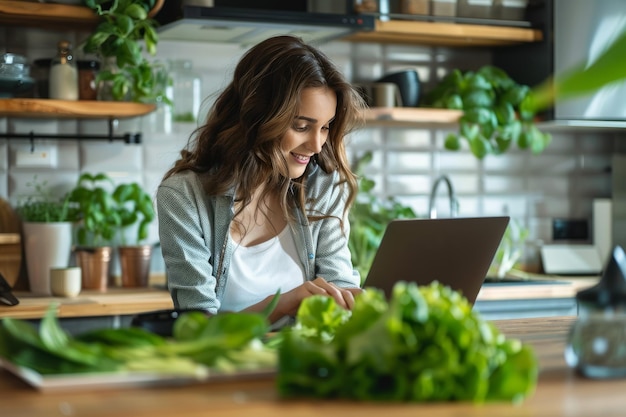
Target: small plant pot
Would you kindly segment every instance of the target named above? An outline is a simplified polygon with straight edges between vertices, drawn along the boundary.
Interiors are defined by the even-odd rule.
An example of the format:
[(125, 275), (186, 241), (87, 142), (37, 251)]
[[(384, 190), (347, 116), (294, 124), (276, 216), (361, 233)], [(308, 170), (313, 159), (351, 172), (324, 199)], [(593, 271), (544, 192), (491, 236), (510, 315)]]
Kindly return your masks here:
[(138, 246), (123, 246), (118, 248), (119, 257), (121, 272), (121, 281), (122, 287), (130, 288), (137, 287), (147, 287), (149, 282), (150, 265), (152, 252), (152, 245), (140, 245)]
[(81, 269), (82, 273), (82, 288), (85, 290), (97, 290), (102, 292), (106, 292), (108, 287), (112, 248), (108, 246), (102, 247), (79, 247), (75, 248), (76, 262)]

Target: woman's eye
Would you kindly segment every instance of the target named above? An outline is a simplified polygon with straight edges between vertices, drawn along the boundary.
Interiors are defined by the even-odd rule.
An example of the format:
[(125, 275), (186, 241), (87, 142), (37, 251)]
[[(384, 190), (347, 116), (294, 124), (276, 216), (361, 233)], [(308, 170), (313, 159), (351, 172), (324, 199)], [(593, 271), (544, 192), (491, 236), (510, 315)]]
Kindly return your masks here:
[(307, 130), (307, 126), (306, 125), (304, 126), (296, 126), (298, 125), (294, 126), (294, 130), (299, 131), (297, 132), (302, 132)]

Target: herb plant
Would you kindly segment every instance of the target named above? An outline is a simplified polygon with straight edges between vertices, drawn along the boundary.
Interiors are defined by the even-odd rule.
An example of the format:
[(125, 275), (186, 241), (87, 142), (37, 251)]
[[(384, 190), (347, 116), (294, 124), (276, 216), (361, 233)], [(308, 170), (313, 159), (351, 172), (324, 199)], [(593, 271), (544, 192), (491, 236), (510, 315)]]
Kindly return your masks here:
[(117, 210), (120, 217), (120, 236), (122, 245), (126, 245), (126, 234), (123, 232), (136, 224), (137, 228), (133, 243), (137, 244), (148, 237), (148, 227), (155, 217), (155, 213), (151, 197), (138, 183), (130, 183), (128, 184), (121, 184), (116, 187), (113, 193), (113, 198), (117, 204)]
[(516, 83), (501, 69), (491, 66), (485, 66), (476, 71), (468, 71), (464, 73), (457, 69), (451, 72), (427, 95), (425, 104), (431, 107), (464, 110), (459, 122), (459, 132), (447, 134), (444, 147), (450, 150), (460, 150), (463, 139), (468, 142), (470, 151), (480, 160), (489, 154), (502, 154), (515, 144), (521, 149), (529, 149), (534, 153), (541, 153), (551, 141), (551, 135), (540, 131), (534, 121), (536, 113), (530, 106), (521, 106), (531, 91), (530, 87)]
[(27, 186), (34, 188), (34, 194), (26, 197), (16, 206), (16, 211), (23, 222), (40, 222), (44, 223), (55, 222), (65, 222), (74, 220), (74, 214), (69, 205), (69, 194), (61, 198), (53, 196), (51, 192), (47, 187), (47, 181), (39, 182), (36, 175), (32, 181), (27, 183)]
[(147, 53), (152, 56), (156, 55), (158, 40), (158, 35), (156, 31), (157, 22), (148, 16), (148, 12), (155, 6), (155, 0), (85, 0), (85, 4), (95, 12), (102, 20), (95, 30), (87, 39), (82, 46), (83, 52), (97, 54), (106, 63), (113, 60), (116, 65), (112, 68), (103, 67), (96, 77), (96, 84), (109, 83), (112, 99), (119, 101), (131, 101), (147, 103), (151, 103), (162, 100), (168, 102), (164, 92), (168, 79), (155, 63), (148, 61), (144, 56), (141, 41), (145, 44)]
[(297, 314), (295, 327), (280, 331), (283, 338), (279, 348), (279, 369), (277, 379), (279, 393), (284, 397), (309, 397), (375, 401), (470, 401), (478, 403), (486, 401), (503, 401), (520, 402), (534, 391), (538, 373), (538, 364), (533, 350), (516, 339), (507, 339), (490, 323), (482, 319), (462, 295), (436, 282), (419, 288), (416, 284), (401, 282), (395, 285), (389, 302), (379, 290), (371, 288), (356, 296), (353, 310), (349, 312), (339, 307), (331, 297), (314, 296), (304, 299)]
[(77, 242), (83, 246), (103, 246), (110, 245), (122, 222), (122, 217), (112, 193), (114, 186), (112, 179), (103, 173), (95, 174), (83, 173), (70, 193), (69, 198), (70, 203), (76, 211), (79, 222), (77, 229)]

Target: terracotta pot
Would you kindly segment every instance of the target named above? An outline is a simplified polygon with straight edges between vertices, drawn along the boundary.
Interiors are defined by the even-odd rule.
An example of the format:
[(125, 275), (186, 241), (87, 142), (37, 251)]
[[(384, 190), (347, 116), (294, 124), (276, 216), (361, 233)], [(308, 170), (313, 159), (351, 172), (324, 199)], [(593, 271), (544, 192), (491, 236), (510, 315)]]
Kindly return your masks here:
[(140, 245), (138, 246), (123, 246), (118, 248), (119, 259), (121, 271), (121, 283), (123, 287), (147, 287), (149, 282), (150, 265), (152, 250), (152, 245)]
[(75, 248), (76, 262), (81, 269), (82, 273), (82, 288), (88, 290), (90, 289), (105, 292), (108, 288), (110, 264), (111, 262), (112, 248), (108, 246), (102, 247), (79, 247)]

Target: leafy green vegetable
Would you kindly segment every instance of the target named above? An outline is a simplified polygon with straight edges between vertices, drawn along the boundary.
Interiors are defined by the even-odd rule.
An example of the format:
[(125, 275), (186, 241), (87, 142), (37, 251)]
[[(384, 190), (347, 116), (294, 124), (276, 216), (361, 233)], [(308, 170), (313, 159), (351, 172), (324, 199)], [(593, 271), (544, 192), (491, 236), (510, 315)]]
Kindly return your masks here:
[(94, 330), (72, 337), (61, 328), (57, 319), (55, 306), (50, 306), (38, 329), (30, 322), (5, 317), (0, 328), (0, 355), (19, 365), (30, 368), (43, 374), (56, 374), (85, 372), (146, 371), (205, 377), (209, 367), (223, 372), (275, 367), (277, 360), (276, 350), (263, 345), (260, 340), (267, 332), (270, 326), (265, 315), (250, 313), (228, 313), (210, 317), (200, 312), (187, 312), (178, 317), (174, 325), (174, 339), (167, 339), (141, 328), (111, 328)]
[(464, 73), (457, 69), (448, 74), (426, 97), (425, 104), (437, 108), (446, 108), (464, 110), (459, 122), (459, 132), (448, 134), (443, 146), (450, 150), (460, 150), (462, 139), (467, 142), (472, 153), (480, 160), (489, 154), (500, 154), (506, 152), (512, 144), (517, 144), (520, 149), (529, 149), (534, 153), (541, 153), (551, 140), (551, 135), (540, 131), (534, 124), (536, 110), (526, 103), (531, 90), (528, 86), (518, 84), (501, 69), (493, 66), (485, 66), (476, 71), (468, 71)]
[[(491, 324), (481, 319), (462, 295), (436, 282), (428, 286), (421, 287), (401, 282), (394, 287), (391, 299), (387, 303), (381, 291), (371, 288), (356, 297), (355, 306), (347, 320), (330, 326), (328, 320), (311, 320), (310, 316), (333, 317), (332, 309), (342, 309), (332, 300), (323, 304), (314, 296), (304, 300), (298, 312), (296, 327), (283, 330), (283, 342), (279, 347), (279, 371), (277, 382), (280, 394), (285, 397), (310, 396), (324, 398), (342, 398), (362, 400), (423, 401), (440, 401), (455, 400), (481, 402), (491, 400), (521, 401), (533, 392), (537, 376), (537, 362), (532, 350), (515, 339), (507, 339)], [(319, 337), (319, 326), (323, 326), (326, 337)]]

